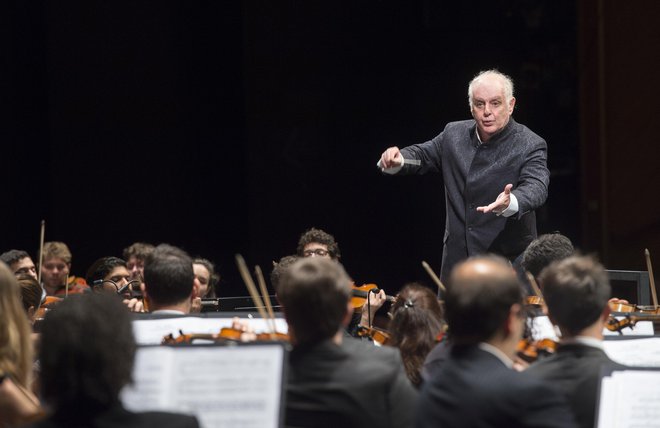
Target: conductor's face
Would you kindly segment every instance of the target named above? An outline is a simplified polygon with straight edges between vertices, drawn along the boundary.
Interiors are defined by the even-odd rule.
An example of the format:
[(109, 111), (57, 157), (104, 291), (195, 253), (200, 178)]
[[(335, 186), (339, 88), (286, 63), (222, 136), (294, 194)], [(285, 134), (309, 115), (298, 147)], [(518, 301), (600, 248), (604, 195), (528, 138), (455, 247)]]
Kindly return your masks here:
[(512, 97), (507, 101), (503, 86), (500, 79), (495, 76), (484, 76), (484, 78), (474, 86), (472, 94), (472, 105), (471, 109), (472, 115), (476, 122), (480, 138), (483, 142), (487, 142), (491, 137), (499, 132), (506, 126), (513, 111), (516, 99)]

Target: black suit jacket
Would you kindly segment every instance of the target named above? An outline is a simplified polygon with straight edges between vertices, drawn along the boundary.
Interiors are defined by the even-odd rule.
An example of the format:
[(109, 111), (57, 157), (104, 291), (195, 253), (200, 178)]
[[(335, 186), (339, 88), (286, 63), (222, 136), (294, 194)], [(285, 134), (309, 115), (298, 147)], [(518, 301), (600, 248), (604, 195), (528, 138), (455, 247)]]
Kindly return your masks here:
[(291, 427), (311, 427), (354, 428), (377, 427), (412, 427), (414, 407), (417, 397), (417, 392), (408, 379), (403, 368), (398, 348), (376, 347), (371, 343), (359, 341), (345, 336), (340, 347), (329, 340), (307, 349), (297, 348), (290, 353), (286, 403), (286, 426)]
[(186, 415), (164, 412), (145, 412), (137, 413), (128, 411), (118, 404), (117, 406), (97, 414), (83, 417), (78, 413), (72, 417), (69, 415), (54, 415), (45, 420), (36, 423), (29, 426), (32, 428), (143, 428), (199, 428), (199, 423), (195, 417)]
[[(549, 172), (547, 168), (547, 147), (545, 141), (526, 127), (511, 118), (503, 130), (484, 144), (479, 144), (476, 134), (476, 122), (472, 120), (449, 123), (439, 135), (427, 142), (407, 147), (401, 150), (403, 157), (422, 160), (420, 166), (405, 164), (400, 173), (407, 174), (422, 174), (430, 172), (441, 172), (443, 177), (446, 203), (446, 218), (441, 279), (446, 282), (451, 269), (455, 264), (469, 256), (491, 252), (503, 255), (513, 261), (537, 235), (534, 210), (546, 201), (549, 182)], [(494, 201), (509, 182), (514, 186), (512, 191), (519, 203), (519, 213), (508, 218), (477, 212), (476, 207), (487, 205)]]
[(581, 344), (561, 344), (558, 348), (556, 354), (534, 364), (527, 369), (525, 374), (543, 380), (559, 387), (564, 394), (571, 408), (580, 427), (589, 428), (593, 427), (595, 418), (597, 397), (600, 383), (602, 366), (611, 365), (617, 368), (624, 367), (611, 361), (601, 349)]
[(418, 403), (416, 428), (441, 427), (445, 428), (460, 427), (500, 428), (531, 427), (574, 427), (574, 422), (571, 413), (564, 399), (559, 392), (546, 384), (508, 368), (494, 355), (481, 349), (477, 346), (453, 346), (449, 356), (440, 369), (424, 386)]

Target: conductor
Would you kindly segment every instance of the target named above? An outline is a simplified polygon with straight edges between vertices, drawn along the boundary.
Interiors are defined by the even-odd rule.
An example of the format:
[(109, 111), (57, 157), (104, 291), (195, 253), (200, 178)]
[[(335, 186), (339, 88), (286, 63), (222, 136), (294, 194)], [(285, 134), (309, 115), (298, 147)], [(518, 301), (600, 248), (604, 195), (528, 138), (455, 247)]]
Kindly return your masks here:
[(481, 71), (468, 85), (468, 99), (473, 119), (448, 123), (440, 134), (429, 141), (403, 148), (391, 147), (382, 153), (378, 165), (386, 174), (423, 174), (431, 172), (442, 172), (446, 202), (446, 215), (441, 278), (446, 283), (452, 267), (460, 261), (474, 255), (489, 253), (500, 254), (517, 265), (522, 253), (530, 242), (537, 237), (535, 210), (546, 201), (549, 182), (546, 141), (523, 125), (518, 123), (511, 117), (514, 109), (513, 83), (510, 77), (496, 70)]

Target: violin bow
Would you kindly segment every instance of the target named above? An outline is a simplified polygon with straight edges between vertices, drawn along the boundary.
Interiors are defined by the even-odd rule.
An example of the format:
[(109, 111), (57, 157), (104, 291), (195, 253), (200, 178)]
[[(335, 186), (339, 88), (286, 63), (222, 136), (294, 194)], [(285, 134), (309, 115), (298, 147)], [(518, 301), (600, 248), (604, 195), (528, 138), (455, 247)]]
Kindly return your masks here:
[(446, 288), (442, 283), (438, 277), (430, 266), (426, 261), (422, 261), (422, 265), (426, 271), (435, 283), (440, 291), (442, 292), (440, 293), (444, 293), (446, 292)]
[(253, 280), (250, 274), (246, 263), (244, 259), (240, 254), (236, 254), (235, 258), (242, 278), (259, 313), (266, 323), (268, 324), (268, 318), (264, 308), (264, 305), (260, 297)]
[(653, 271), (650, 257), (650, 253), (648, 249), (645, 249), (645, 256), (649, 277), (652, 299), (654, 308), (658, 308), (658, 302), (656, 289), (654, 279)]
[(276, 331), (275, 319), (273, 310), (267, 288), (263, 273), (259, 265), (255, 265), (255, 273), (262, 295), (268, 314), (271, 327), (272, 333), (275, 333)]
[(543, 299), (543, 296), (539, 286), (538, 285), (534, 277), (529, 271), (525, 271), (526, 278), (527, 278), (534, 292), (539, 298)]
[(45, 235), (45, 220), (42, 219), (41, 222), (40, 232), (40, 236), (39, 255), (38, 254), (39, 259), (38, 264), (39, 262), (38, 281), (41, 286), (42, 269), (43, 259), (43, 251)]

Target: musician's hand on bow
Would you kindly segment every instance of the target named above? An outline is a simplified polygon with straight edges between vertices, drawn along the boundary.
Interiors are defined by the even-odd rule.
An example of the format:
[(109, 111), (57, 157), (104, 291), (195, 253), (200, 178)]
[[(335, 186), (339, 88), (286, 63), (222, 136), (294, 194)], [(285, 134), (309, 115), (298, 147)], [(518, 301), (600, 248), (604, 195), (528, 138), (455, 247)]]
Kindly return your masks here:
[(477, 207), (477, 211), (484, 213), (492, 212), (496, 214), (499, 214), (508, 208), (511, 199), (510, 195), (513, 185), (508, 183), (505, 187), (503, 192), (499, 194), (495, 201), (487, 206), (483, 206)]

